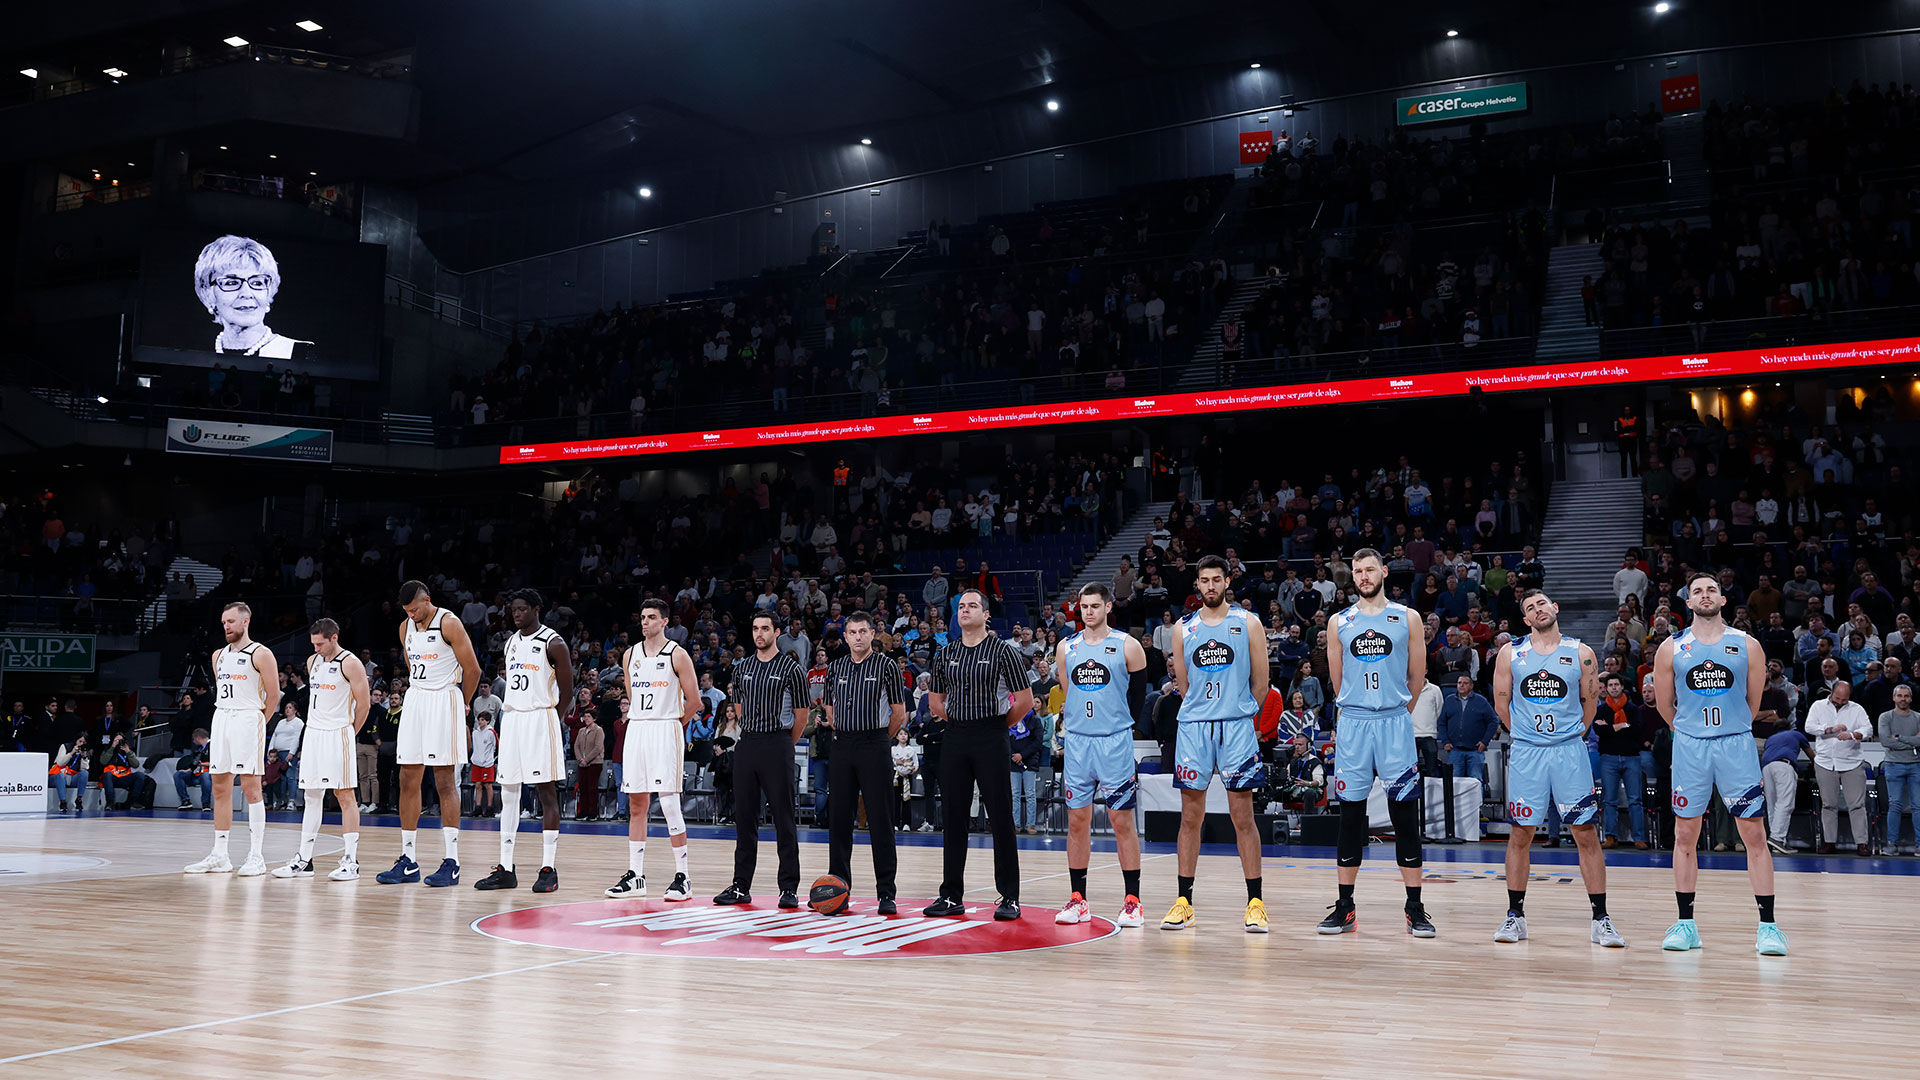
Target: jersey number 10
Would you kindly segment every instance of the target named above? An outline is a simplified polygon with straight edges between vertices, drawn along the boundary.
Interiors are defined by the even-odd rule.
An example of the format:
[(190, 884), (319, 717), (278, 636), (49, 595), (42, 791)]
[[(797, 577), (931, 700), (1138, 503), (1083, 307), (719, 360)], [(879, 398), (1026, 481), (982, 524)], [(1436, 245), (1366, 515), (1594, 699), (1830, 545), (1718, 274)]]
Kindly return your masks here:
[(1701, 717), (1704, 726), (1717, 727), (1722, 725), (1722, 710), (1719, 706), (1703, 707)]

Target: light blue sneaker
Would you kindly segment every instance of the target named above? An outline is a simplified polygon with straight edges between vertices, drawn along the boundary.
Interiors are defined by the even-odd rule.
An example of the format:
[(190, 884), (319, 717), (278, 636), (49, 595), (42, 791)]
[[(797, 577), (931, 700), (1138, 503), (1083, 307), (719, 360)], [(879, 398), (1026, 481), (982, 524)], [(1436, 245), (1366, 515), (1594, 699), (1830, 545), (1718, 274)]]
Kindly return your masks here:
[(1701, 949), (1703, 945), (1694, 919), (1680, 919), (1668, 929), (1662, 943), (1662, 949), (1669, 951), (1686, 951)]
[(1785, 956), (1788, 951), (1787, 937), (1777, 924), (1772, 922), (1763, 922), (1758, 925), (1756, 949), (1759, 955), (1774, 956)]

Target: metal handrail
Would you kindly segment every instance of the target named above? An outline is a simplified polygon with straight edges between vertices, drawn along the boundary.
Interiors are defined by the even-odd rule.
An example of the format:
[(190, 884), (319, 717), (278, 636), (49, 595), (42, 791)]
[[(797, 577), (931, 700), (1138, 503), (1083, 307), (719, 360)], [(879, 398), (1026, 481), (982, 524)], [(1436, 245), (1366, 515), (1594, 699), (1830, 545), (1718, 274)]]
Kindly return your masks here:
[(1838, 344), (1920, 334), (1920, 306), (1841, 309), (1820, 313), (1710, 321), (1702, 324), (1702, 337), (1695, 342), (1692, 323), (1678, 322), (1656, 327), (1635, 327), (1606, 330), (1600, 334), (1599, 359), (1618, 359), (1642, 356), (1721, 351), (1777, 345)]
[(511, 338), (516, 328), (512, 325), (467, 307), (457, 299), (450, 302), (438, 294), (429, 292), (398, 276), (387, 274), (385, 302), (411, 310), (422, 312), (442, 321), (468, 327), (498, 338)]

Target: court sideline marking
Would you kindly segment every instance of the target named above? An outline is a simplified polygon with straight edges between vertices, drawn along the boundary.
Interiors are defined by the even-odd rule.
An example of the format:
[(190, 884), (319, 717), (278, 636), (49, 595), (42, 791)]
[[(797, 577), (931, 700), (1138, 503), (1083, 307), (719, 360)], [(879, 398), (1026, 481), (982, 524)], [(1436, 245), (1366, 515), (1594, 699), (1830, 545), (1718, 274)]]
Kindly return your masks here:
[(244, 1015), (151, 1031), (104, 1040), (28, 1053), (0, 1059), (0, 1066), (74, 1052), (106, 1047), (135, 1041), (278, 1016), (302, 1011), (358, 1002), (412, 992), (447, 987), (481, 980), (597, 960), (625, 954), (607, 952), (505, 970), (489, 972), (414, 986), (396, 988), (319, 1002), (296, 1005)]

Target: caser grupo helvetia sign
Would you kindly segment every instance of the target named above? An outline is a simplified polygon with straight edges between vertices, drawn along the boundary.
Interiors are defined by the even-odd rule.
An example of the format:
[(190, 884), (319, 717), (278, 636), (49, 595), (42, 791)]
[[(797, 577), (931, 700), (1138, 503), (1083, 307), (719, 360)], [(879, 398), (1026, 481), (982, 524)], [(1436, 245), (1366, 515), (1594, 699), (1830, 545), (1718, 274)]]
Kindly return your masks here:
[(1396, 105), (1397, 123), (1402, 126), (1427, 123), (1464, 120), (1491, 115), (1522, 112), (1528, 108), (1527, 83), (1518, 82), (1398, 98)]

